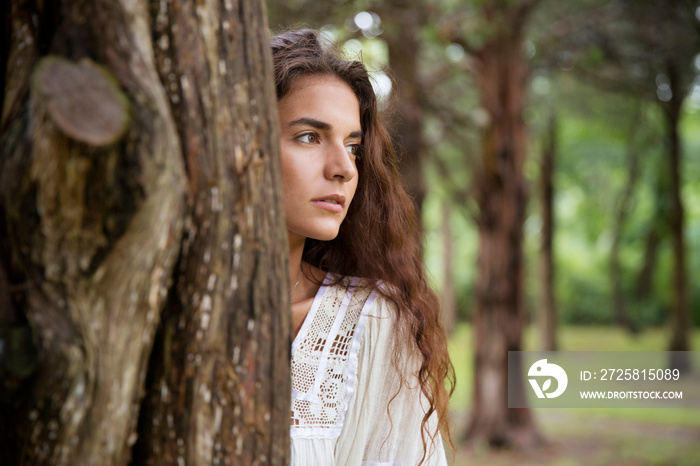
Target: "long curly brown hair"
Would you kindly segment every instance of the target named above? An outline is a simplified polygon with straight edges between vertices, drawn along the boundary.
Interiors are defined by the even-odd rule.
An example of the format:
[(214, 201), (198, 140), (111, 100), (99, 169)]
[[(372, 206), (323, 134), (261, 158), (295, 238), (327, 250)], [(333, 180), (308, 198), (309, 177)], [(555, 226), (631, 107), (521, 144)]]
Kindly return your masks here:
[(405, 324), (421, 356), (418, 377), (421, 389), (431, 406), (422, 421), (422, 438), (425, 452), (428, 437), (434, 440), (438, 432), (428, 432), (427, 422), (432, 413), (437, 413), (439, 430), (451, 445), (447, 416), (448, 400), (454, 388), (454, 371), (447, 351), (445, 334), (439, 318), (439, 305), (436, 295), (427, 284), (423, 265), (420, 229), (413, 204), (403, 188), (397, 164), (397, 157), (390, 137), (380, 120), (376, 98), (367, 70), (361, 62), (345, 60), (337, 48), (321, 41), (317, 32), (310, 30), (297, 30), (274, 36), (271, 41), (278, 101), (288, 94), (299, 77), (307, 75), (333, 75), (348, 84), (358, 99), (363, 138), (360, 156), (357, 160), (358, 184), (355, 195), (337, 237), (330, 241), (306, 239), (303, 260), (324, 270), (344, 276), (356, 276), (365, 278), (372, 283), (386, 283), (377, 290), (394, 303), (399, 321)]

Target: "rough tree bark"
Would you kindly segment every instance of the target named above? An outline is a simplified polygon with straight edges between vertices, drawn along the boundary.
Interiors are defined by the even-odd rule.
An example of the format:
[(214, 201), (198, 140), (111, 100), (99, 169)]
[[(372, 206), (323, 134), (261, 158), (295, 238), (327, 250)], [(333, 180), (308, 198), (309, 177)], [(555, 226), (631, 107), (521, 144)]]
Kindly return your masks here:
[[(526, 153), (526, 128), (523, 115), (529, 72), (521, 54), (525, 22), (535, 2), (528, 1), (510, 2), (484, 2), (481, 7), (485, 24), (489, 25), (487, 38), (481, 48), (472, 51), (478, 58), (478, 81), (482, 105), (490, 117), (482, 132), (482, 154), (477, 195), (479, 214), (477, 222), (479, 234), (478, 273), (475, 289), (476, 307), (474, 319), (475, 335), (475, 369), (472, 408), (466, 438), (471, 442), (484, 439), (494, 446), (533, 446), (542, 439), (529, 408), (508, 409), (507, 351), (522, 351), (522, 334), (526, 319), (524, 303), (523, 226), (526, 201), (526, 184), (523, 172)], [(524, 380), (520, 378), (514, 382), (514, 388), (524, 398)]]
[(557, 147), (557, 120), (553, 113), (549, 120), (543, 147), (540, 174), (539, 192), (542, 206), (542, 223), (540, 252), (541, 296), (541, 307), (539, 311), (540, 327), (542, 337), (541, 344), (541, 349), (545, 351), (554, 351), (558, 349), (557, 338), (557, 312), (554, 288), (554, 275), (555, 277), (553, 246), (554, 216), (554, 191), (553, 178)]
[[(13, 335), (33, 335), (2, 355), (2, 460), (8, 464), (92, 465), (159, 464), (219, 464), (285, 463), (288, 453), (288, 358), (290, 335), (286, 272), (288, 268), (281, 205), (276, 108), (263, 3), (257, 0), (192, 3), (179, 1), (54, 1), (14, 0), (1, 7), (10, 19), (11, 31), (0, 56), (6, 58), (0, 147), (0, 298), (11, 303), (0, 310), (3, 349)], [(25, 360), (29, 374), (8, 363)], [(146, 378), (150, 392), (142, 409)]]

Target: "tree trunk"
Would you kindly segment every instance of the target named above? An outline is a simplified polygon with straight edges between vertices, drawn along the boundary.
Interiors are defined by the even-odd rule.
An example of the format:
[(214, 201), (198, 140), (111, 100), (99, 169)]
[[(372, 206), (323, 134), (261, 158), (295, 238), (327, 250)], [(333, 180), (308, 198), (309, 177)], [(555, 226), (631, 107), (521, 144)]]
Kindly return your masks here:
[(390, 130), (399, 152), (399, 168), (405, 182), (405, 187), (412, 199), (420, 217), (426, 192), (422, 161), (424, 147), (423, 130), (423, 107), (421, 103), (422, 88), (418, 80), (419, 73), (418, 54), (420, 48), (419, 33), (425, 17), (424, 12), (413, 3), (406, 0), (393, 0), (386, 6), (387, 12), (386, 16), (391, 19), (381, 37), (386, 41), (389, 53), (389, 62), (395, 81), (395, 96), (396, 114), (391, 117)]
[[(2, 314), (13, 320), (14, 329), (31, 331), (36, 345), (36, 368), (30, 376), (14, 371), (12, 385), (4, 384), (2, 431), (17, 432), (2, 445), (3, 460), (11, 464), (91, 465), (160, 464), (222, 464), (283, 463), (288, 456), (289, 324), (285, 230), (282, 219), (276, 115), (264, 7), (258, 0), (192, 6), (187, 2), (104, 1), (42, 2), (14, 0), (4, 9), (11, 14), (12, 36), (2, 56), (7, 57), (0, 145), (0, 281), (9, 285), (12, 310)], [(150, 390), (158, 390), (141, 408), (147, 378)], [(33, 352), (30, 344), (21, 348), (25, 357)]]
[(553, 199), (554, 195), (553, 176), (557, 146), (556, 135), (557, 130), (555, 116), (551, 114), (546, 137), (543, 148), (540, 177), (540, 194), (542, 205), (542, 223), (540, 257), (541, 266), (540, 268), (542, 289), (540, 317), (540, 327), (542, 336), (541, 349), (545, 351), (554, 351), (558, 349), (557, 338), (557, 313), (554, 289), (553, 231), (554, 227), (554, 220)]
[[(681, 150), (678, 129), (684, 93), (680, 87), (678, 65), (670, 59), (667, 64), (667, 72), (673, 96), (665, 107), (667, 142), (671, 183), (671, 202), (670, 225), (673, 255), (672, 298), (670, 309), (670, 317), (671, 337), (668, 351), (681, 352), (686, 352), (690, 350), (689, 336), (690, 324), (685, 260), (686, 252), (684, 236), (684, 211), (681, 194), (682, 189), (681, 168)], [(691, 368), (690, 360), (687, 353), (673, 353), (670, 363), (671, 367), (676, 368), (683, 372), (688, 372)]]
[(672, 204), (669, 200), (671, 190), (668, 158), (666, 153), (662, 153), (655, 163), (654, 198), (654, 209), (647, 227), (642, 265), (636, 276), (634, 293), (636, 300), (647, 299), (653, 293), (658, 254), (663, 239), (670, 235), (669, 229)]
[[(523, 227), (526, 198), (526, 185), (523, 173), (526, 151), (526, 128), (523, 118), (528, 72), (527, 66), (521, 57), (523, 28), (530, 3), (493, 2), (483, 5), (485, 23), (492, 26), (487, 42), (479, 52), (480, 61), (478, 79), (482, 106), (489, 114), (490, 120), (482, 130), (482, 171), (478, 176), (479, 181), (477, 199), (479, 207), (478, 229), (479, 233), (478, 274), (476, 285), (476, 308), (474, 322), (476, 339), (474, 386), (470, 424), (465, 437), (471, 441), (484, 437), (491, 445), (529, 446), (539, 443), (541, 438), (529, 408), (508, 409), (507, 351), (522, 351), (522, 334), (526, 318), (524, 304)], [(515, 383), (516, 390), (524, 397), (524, 380), (520, 377)]]
[[(639, 154), (631, 141), (630, 141), (627, 156), (628, 178), (625, 187), (618, 197), (612, 229), (612, 241), (610, 253), (610, 282), (612, 287), (613, 315), (615, 323), (635, 335), (639, 332), (639, 328), (630, 317), (627, 309), (622, 280), (623, 271), (620, 262), (620, 253), (622, 238), (622, 232), (627, 216), (639, 173)], [(633, 141), (633, 134), (630, 134), (629, 140)]]
[[(654, 281), (654, 273), (656, 269), (656, 262), (659, 243), (659, 208), (656, 207), (647, 232), (646, 235), (642, 267), (640, 269), (636, 279), (635, 290), (635, 295), (636, 299), (643, 299), (648, 297), (653, 289)], [(657, 206), (659, 202), (657, 199)]]

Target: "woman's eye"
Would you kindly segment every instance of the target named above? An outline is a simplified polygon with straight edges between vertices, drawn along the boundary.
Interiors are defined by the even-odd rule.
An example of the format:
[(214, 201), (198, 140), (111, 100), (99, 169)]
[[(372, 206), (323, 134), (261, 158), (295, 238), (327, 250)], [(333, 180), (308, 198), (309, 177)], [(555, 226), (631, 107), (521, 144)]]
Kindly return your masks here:
[(314, 133), (307, 133), (297, 136), (297, 140), (309, 144), (314, 144), (318, 143), (319, 138), (317, 137), (319, 136)]
[(360, 154), (361, 145), (359, 144), (350, 144), (346, 146), (346, 150), (351, 154), (357, 156)]

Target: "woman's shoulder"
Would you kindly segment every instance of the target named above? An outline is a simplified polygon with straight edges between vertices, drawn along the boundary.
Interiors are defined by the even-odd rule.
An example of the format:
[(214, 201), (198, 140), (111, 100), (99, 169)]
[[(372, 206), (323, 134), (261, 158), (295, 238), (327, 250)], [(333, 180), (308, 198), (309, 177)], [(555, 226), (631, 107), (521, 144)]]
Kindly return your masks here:
[(320, 292), (325, 296), (335, 296), (336, 300), (330, 299), (340, 305), (339, 299), (347, 302), (345, 304), (363, 305), (367, 304), (372, 306), (379, 296), (379, 302), (382, 302), (378, 292), (380, 284), (364, 278), (344, 275), (340, 275), (330, 272), (324, 273)]
[(388, 286), (383, 282), (367, 283), (365, 290), (370, 290), (369, 300), (365, 303), (361, 319), (364, 319), (364, 336), (362, 340), (363, 350), (376, 355), (381, 353), (385, 357), (391, 357), (400, 360), (410, 359), (413, 352), (413, 346), (409, 324), (406, 319), (401, 318), (400, 311), (396, 303), (390, 297)]
[(324, 284), (332, 289), (336, 294), (345, 295), (349, 297), (357, 304), (362, 304), (365, 309), (363, 313), (369, 316), (386, 320), (395, 321), (398, 315), (397, 309), (393, 300), (388, 297), (389, 286), (383, 282), (359, 277), (349, 276), (340, 276), (329, 273), (326, 277)]
[(355, 276), (342, 276), (330, 272), (325, 274), (320, 292), (323, 298), (322, 305), (328, 312), (341, 313), (345, 322), (361, 332), (367, 333), (363, 341), (368, 340), (377, 343), (382, 342), (391, 345), (397, 340), (405, 340), (406, 332), (406, 323), (400, 316), (397, 306), (391, 298), (392, 287), (384, 282)]

